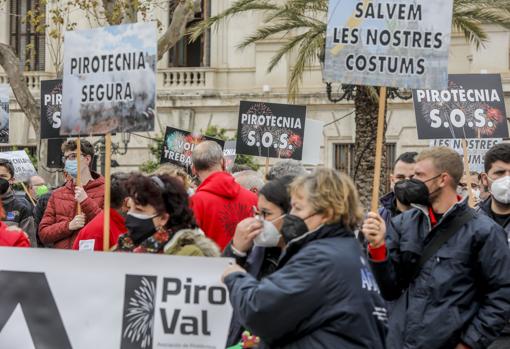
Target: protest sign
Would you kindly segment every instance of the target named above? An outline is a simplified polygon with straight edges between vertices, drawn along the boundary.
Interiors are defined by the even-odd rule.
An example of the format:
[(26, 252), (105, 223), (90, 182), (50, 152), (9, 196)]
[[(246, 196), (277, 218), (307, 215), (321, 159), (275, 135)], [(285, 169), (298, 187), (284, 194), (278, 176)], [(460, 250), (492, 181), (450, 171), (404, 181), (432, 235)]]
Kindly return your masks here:
[(40, 99), (41, 105), (41, 126), (40, 137), (41, 139), (60, 138), (61, 117), (62, 103), (62, 79), (52, 80), (41, 81), (41, 95)]
[(49, 168), (57, 168), (61, 169), (64, 168), (64, 164), (62, 161), (62, 153), (61, 149), (62, 145), (65, 140), (64, 138), (57, 138), (53, 139), (48, 139), (47, 156), (47, 161), (46, 166)]
[(251, 155), (269, 158), (290, 158), (301, 161), (306, 117), (306, 106), (257, 102), (241, 101), (240, 105), (236, 148), (237, 154)]
[(91, 134), (103, 134), (115, 132), (150, 131), (154, 130), (156, 87), (156, 23), (135, 23), (87, 30), (65, 32), (62, 118), (61, 135)]
[(161, 348), (196, 348), (221, 349), (225, 347), (231, 315), (227, 289), (220, 282), (221, 274), (232, 260), (228, 258), (183, 257), (141, 254), (63, 251), (59, 250), (5, 248), (0, 248), (2, 296), (0, 300), (0, 323), (5, 324), (0, 331), (0, 348), (72, 348), (79, 349), (102, 348), (136, 349)]
[(224, 157), (226, 170), (230, 172), (234, 166), (237, 154), (236, 153), (236, 141), (234, 140), (226, 140), (225, 143), (223, 150)]
[(29, 180), (31, 176), (37, 175), (37, 172), (26, 152), (23, 150), (18, 151), (14, 151), (4, 152), (0, 153), (0, 159), (6, 159), (10, 161), (13, 165), (15, 174), (14, 175), (15, 179), (19, 182), (24, 182)]
[[(480, 173), (484, 172), (484, 159), (486, 152), (496, 145), (504, 141), (501, 139), (468, 139), (467, 142), (468, 157), (469, 171)], [(463, 139), (439, 139), (430, 141), (430, 147), (437, 147), (442, 146), (449, 147), (456, 151), (459, 155), (463, 155), (464, 152), (463, 147)]]
[(306, 122), (306, 127), (304, 137), (304, 141), (302, 161), (303, 164), (314, 165), (318, 165), (320, 162), (321, 155), (320, 157), (321, 146), (323, 137), (323, 132), (324, 122), (322, 121), (308, 119)]
[(449, 75), (448, 90), (414, 90), (413, 95), (418, 135), (418, 139), (434, 139), (459, 138), (463, 139), (476, 138), (503, 138), (508, 137), (508, 129), (504, 97), (500, 75), (478, 74), (466, 75)]
[(160, 163), (171, 163), (184, 168), (189, 173), (191, 173), (191, 167), (192, 163), (191, 158), (194, 147), (205, 140), (209, 140), (217, 142), (223, 150), (224, 145), (224, 141), (203, 135), (199, 133), (195, 133), (171, 127), (167, 127), (166, 130), (161, 153)]
[(447, 81), (448, 55), (450, 42), (452, 15), (452, 0), (376, 0), (372, 1), (360, 0), (330, 0), (329, 5), (325, 63), (323, 75), (326, 82), (340, 82), (347, 84), (400, 87), (405, 88), (445, 88)]
[(0, 143), (8, 143), (9, 141), (9, 93), (10, 89), (8, 84), (0, 84)]

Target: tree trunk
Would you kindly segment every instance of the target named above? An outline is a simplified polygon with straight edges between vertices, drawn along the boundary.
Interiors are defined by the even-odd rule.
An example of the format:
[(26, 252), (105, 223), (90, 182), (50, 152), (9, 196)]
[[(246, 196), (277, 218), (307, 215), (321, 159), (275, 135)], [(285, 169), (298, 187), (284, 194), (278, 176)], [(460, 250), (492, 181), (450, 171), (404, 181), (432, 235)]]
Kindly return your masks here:
[(188, 22), (193, 19), (196, 7), (194, 0), (180, 0), (172, 15), (172, 20), (166, 31), (158, 40), (158, 61), (162, 58), (167, 51), (174, 46), (185, 35)]
[(8, 77), (10, 86), (21, 109), (25, 114), (30, 123), (38, 136), (39, 133), (40, 121), (40, 115), (39, 106), (30, 92), (25, 79), (20, 68), (20, 61), (10, 46), (0, 43), (0, 66), (2, 66)]
[[(369, 210), (371, 201), (374, 175), (376, 144), (378, 108), (378, 101), (371, 92), (369, 87), (358, 86), (355, 98), (355, 122), (356, 126), (353, 170), (352, 168), (353, 177), (359, 191), (362, 203), (367, 210)], [(386, 159), (386, 148), (383, 144), (380, 196), (384, 194), (384, 189), (387, 182)], [(386, 122), (384, 128), (384, 135), (386, 131)]]

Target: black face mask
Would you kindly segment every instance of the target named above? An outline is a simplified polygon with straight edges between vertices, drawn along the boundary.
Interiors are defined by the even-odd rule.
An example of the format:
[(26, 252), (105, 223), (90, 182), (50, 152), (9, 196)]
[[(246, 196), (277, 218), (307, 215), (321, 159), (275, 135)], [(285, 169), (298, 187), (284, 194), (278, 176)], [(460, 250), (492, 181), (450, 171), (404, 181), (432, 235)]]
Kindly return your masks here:
[(5, 179), (0, 177), (0, 195), (4, 195), (9, 190), (10, 186), (10, 185), (9, 181)]
[(152, 218), (139, 218), (132, 215), (128, 213), (126, 218), (125, 225), (129, 232), (129, 234), (136, 246), (152, 235), (157, 231), (156, 227), (154, 225)]
[[(283, 219), (283, 224), (281, 229), (281, 233), (286, 244), (288, 244), (290, 241), (307, 233), (309, 230), (305, 222), (305, 220), (295, 215), (287, 214)], [(316, 214), (314, 214), (306, 218), (307, 219), (311, 217)]]
[(432, 193), (430, 193), (428, 188), (425, 183), (437, 178), (441, 175), (438, 175), (424, 182), (415, 178), (411, 179), (402, 180), (396, 183), (395, 184), (394, 189), (395, 195), (398, 201), (407, 206), (414, 204), (426, 206), (430, 205), (430, 198)]

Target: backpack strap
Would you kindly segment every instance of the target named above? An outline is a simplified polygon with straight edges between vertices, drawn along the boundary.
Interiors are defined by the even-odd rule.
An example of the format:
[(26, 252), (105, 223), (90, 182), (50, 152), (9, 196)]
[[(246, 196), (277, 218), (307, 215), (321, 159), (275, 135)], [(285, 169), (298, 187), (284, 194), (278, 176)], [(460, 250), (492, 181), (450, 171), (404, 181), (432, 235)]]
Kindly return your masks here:
[(420, 259), (416, 267), (415, 277), (417, 277), (421, 269), (428, 260), (439, 250), (441, 246), (445, 243), (456, 233), (470, 220), (475, 216), (473, 209), (469, 208), (458, 216), (455, 217), (446, 224), (442, 224), (436, 229), (432, 229), (430, 233), (434, 234), (433, 238), (426, 244), (423, 251)]

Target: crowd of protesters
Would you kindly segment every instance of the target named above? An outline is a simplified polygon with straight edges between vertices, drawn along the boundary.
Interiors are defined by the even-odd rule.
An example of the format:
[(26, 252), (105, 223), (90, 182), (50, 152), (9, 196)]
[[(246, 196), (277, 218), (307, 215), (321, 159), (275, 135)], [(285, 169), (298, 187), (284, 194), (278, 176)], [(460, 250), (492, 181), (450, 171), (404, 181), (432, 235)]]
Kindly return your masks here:
[[(368, 212), (361, 204), (355, 185), (347, 175), (327, 168), (305, 169), (297, 160), (278, 161), (264, 177), (257, 171), (246, 169), (227, 173), (221, 147), (216, 142), (206, 141), (195, 147), (192, 156), (192, 174), (171, 165), (164, 165), (152, 174), (114, 173), (111, 180), (109, 248), (114, 252), (167, 254), (180, 256), (229, 257), (237, 261), (225, 270), (222, 279), (229, 291), (233, 312), (227, 345), (234, 347), (314, 349), (318, 348), (457, 349), (510, 349), (510, 144), (498, 144), (486, 153), (484, 174), (470, 173), (470, 180), (465, 177), (462, 158), (449, 148), (431, 148), (419, 153), (403, 153), (395, 162), (390, 179), (391, 192), (381, 198), (379, 212)], [(0, 160), (0, 246), (33, 247), (103, 251), (104, 178), (90, 169), (95, 150), (87, 140), (81, 140), (81, 155), (75, 140), (67, 140), (62, 147), (65, 182), (51, 191), (42, 177), (34, 176), (26, 184), (26, 193), (17, 193), (13, 188), (15, 177), (13, 164), (6, 160)]]

